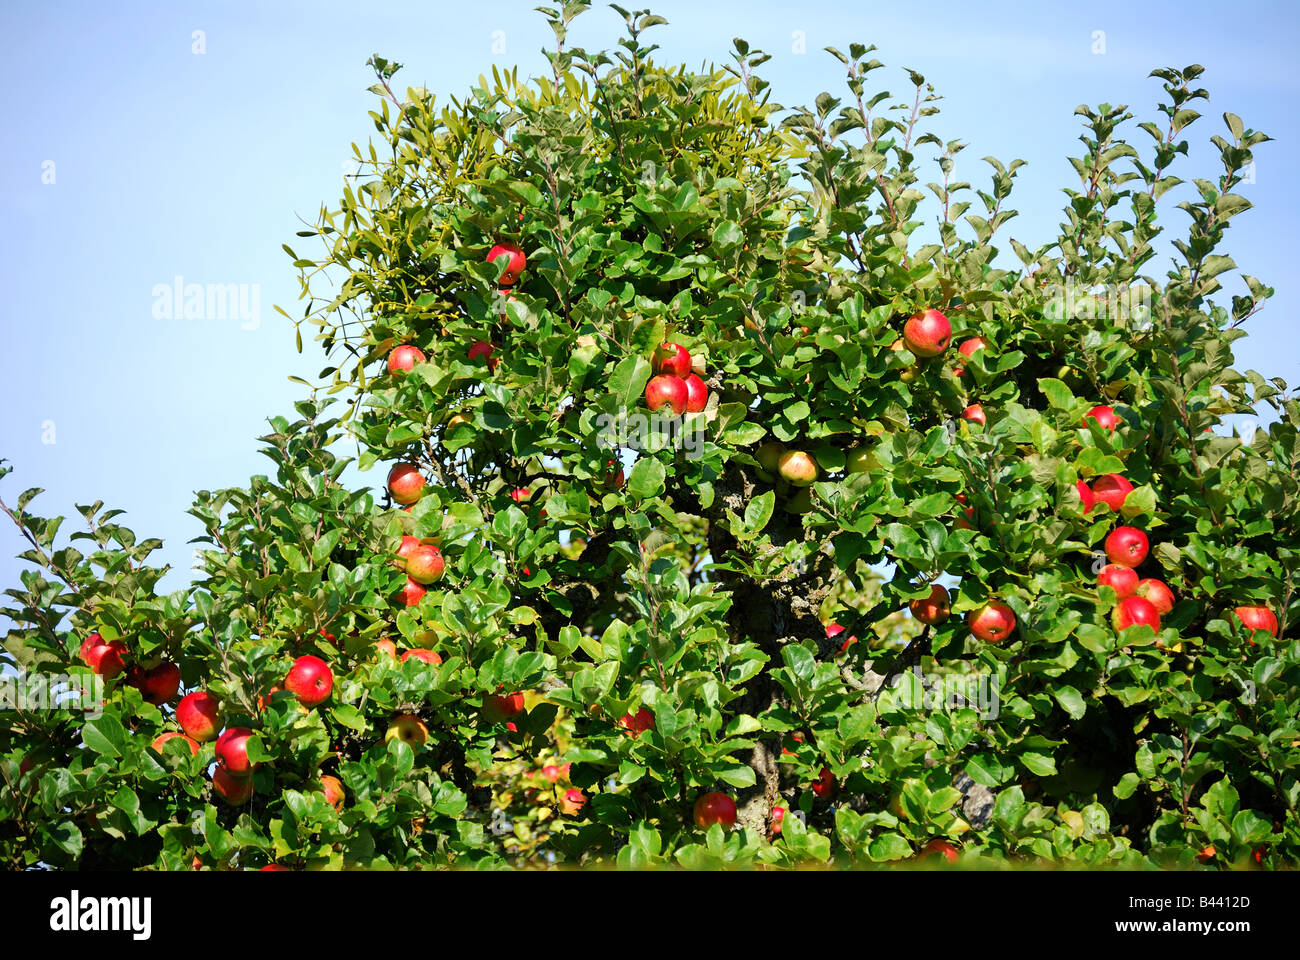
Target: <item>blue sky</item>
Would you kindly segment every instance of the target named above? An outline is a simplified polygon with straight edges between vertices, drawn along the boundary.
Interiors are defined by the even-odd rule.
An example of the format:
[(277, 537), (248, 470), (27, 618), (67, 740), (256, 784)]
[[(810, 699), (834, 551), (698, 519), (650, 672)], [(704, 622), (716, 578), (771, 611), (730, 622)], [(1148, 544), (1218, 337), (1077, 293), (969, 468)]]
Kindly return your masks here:
[[(299, 314), (297, 277), (281, 247), (324, 204), (335, 204), (353, 141), (364, 145), (370, 132), (367, 58), (374, 52), (405, 64), (398, 86), (422, 85), (444, 97), (463, 91), (495, 63), (531, 75), (549, 70), (538, 50), (552, 38), (534, 3), (196, 3), (8, 5), (0, 10), (0, 124), (7, 146), (0, 154), (0, 248), (7, 286), (0, 312), (7, 362), (0, 383), (0, 454), (17, 468), (0, 486), (7, 504), (28, 486), (46, 487), (35, 511), (76, 516), (74, 504), (104, 499), (140, 537), (164, 537), (169, 590), (185, 584), (198, 522), (185, 515), (195, 490), (242, 484), (273, 465), (255, 451), (267, 416), (288, 413), (303, 390), (285, 377), (313, 378), (326, 361), (312, 345), (298, 355), (291, 326), (272, 306)], [(885, 5), (812, 2), (703, 3), (662, 0), (651, 7), (671, 22), (651, 31), (662, 62), (725, 61), (734, 35), (774, 55), (762, 72), (783, 105), (807, 104), (823, 88), (838, 92), (842, 69), (821, 48), (861, 41), (878, 45), (879, 85), (900, 95), (908, 88), (903, 66), (921, 71), (944, 98), (932, 128), (941, 138), (965, 140), (956, 176), (984, 185), (983, 155), (1026, 159), (1012, 200), (1022, 215), (1004, 231), (1032, 247), (1055, 235), (1080, 128), (1073, 112), (1078, 103), (1127, 103), (1140, 119), (1153, 119), (1160, 88), (1150, 69), (1199, 62), (1212, 98), (1188, 132), (1193, 155), (1175, 174), (1216, 176), (1207, 138), (1224, 130), (1220, 115), (1228, 109), (1278, 141), (1257, 149), (1256, 182), (1242, 188), (1257, 208), (1234, 220), (1227, 246), (1241, 268), (1279, 289), (1237, 350), (1237, 366), (1300, 380), (1290, 231), (1297, 221), (1296, 91), (1297, 17), (1290, 3), (1058, 4), (941, 2)], [(177, 279), (257, 294), (257, 318), (158, 317), (156, 290)], [(578, 20), (570, 43), (591, 48), (613, 45), (622, 24), (619, 15), (600, 5)], [(0, 527), (0, 582), (16, 585), (23, 543), (9, 523)]]

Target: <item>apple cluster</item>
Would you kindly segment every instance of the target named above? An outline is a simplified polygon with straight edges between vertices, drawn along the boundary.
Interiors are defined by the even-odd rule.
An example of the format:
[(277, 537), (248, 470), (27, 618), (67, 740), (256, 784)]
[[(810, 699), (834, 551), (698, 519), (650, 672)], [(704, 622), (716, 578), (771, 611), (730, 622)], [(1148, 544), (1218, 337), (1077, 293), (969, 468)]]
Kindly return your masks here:
[[(704, 370), (702, 362), (696, 363), (687, 349), (679, 344), (665, 341), (654, 352), (652, 366), (654, 374), (645, 387), (645, 399), (648, 409), (654, 412), (666, 406), (676, 415), (703, 411), (707, 404), (709, 391), (700, 375)], [(693, 367), (697, 365), (701, 368), (697, 373)]]

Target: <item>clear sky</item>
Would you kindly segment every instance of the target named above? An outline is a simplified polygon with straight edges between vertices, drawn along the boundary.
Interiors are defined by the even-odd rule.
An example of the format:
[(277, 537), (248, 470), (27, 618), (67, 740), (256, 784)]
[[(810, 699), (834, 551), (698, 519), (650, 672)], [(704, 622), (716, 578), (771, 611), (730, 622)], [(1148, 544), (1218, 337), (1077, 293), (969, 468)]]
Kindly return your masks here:
[[(298, 355), (291, 326), (272, 306), (299, 315), (297, 274), (281, 248), (324, 203), (335, 204), (353, 141), (365, 144), (371, 128), (368, 59), (373, 52), (405, 64), (397, 85), (424, 85), (441, 97), (462, 92), (494, 63), (530, 75), (550, 71), (538, 50), (553, 41), (533, 2), (176, 2), (4, 4), (0, 11), (0, 131), (0, 255), (6, 292), (0, 307), (5, 363), (0, 382), (0, 454), (17, 468), (0, 486), (8, 504), (27, 486), (47, 488), (33, 510), (76, 517), (74, 504), (103, 499), (139, 537), (164, 537), (163, 559), (177, 568), (163, 584), (172, 590), (186, 584), (197, 521), (185, 514), (196, 490), (241, 484), (272, 467), (253, 439), (304, 393), (287, 375), (312, 379), (326, 362), (311, 343)], [(1188, 132), (1193, 154), (1174, 174), (1216, 177), (1207, 138), (1222, 133), (1225, 109), (1278, 141), (1257, 148), (1256, 182), (1241, 188), (1257, 207), (1234, 220), (1227, 247), (1241, 268), (1279, 291), (1237, 348), (1237, 365), (1296, 382), (1300, 375), (1291, 230), (1300, 219), (1296, 141), (1297, 7), (1294, 3), (969, 2), (875, 3), (659, 1), (649, 5), (671, 22), (650, 32), (663, 62), (724, 61), (736, 35), (774, 56), (762, 70), (779, 104), (805, 104), (824, 88), (839, 93), (842, 68), (821, 49), (861, 41), (878, 45), (880, 86), (901, 95), (908, 88), (903, 66), (920, 70), (944, 98), (932, 128), (941, 138), (965, 140), (956, 176), (984, 185), (984, 155), (1027, 159), (1012, 200), (1022, 215), (1004, 231), (1032, 247), (1055, 236), (1080, 127), (1072, 112), (1079, 103), (1128, 104), (1141, 120), (1154, 118), (1160, 82), (1146, 77), (1152, 68), (1202, 63), (1211, 99)], [(158, 289), (188, 283), (231, 285), (246, 298), (246, 314), (202, 319), (167, 318)], [(594, 49), (612, 45), (622, 25), (619, 15), (600, 4), (578, 20), (570, 43)], [(16, 586), (22, 542), (8, 520), (0, 528), (0, 582)], [(1235, 274), (1224, 278), (1231, 292), (1242, 292)], [(1170, 233), (1182, 227), (1181, 213), (1172, 212)]]

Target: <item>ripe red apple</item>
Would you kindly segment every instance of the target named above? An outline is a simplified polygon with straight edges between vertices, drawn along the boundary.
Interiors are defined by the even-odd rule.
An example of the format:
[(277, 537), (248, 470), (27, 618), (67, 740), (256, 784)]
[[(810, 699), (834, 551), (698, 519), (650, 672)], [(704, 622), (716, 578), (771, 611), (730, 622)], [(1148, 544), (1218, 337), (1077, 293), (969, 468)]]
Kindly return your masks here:
[(999, 601), (990, 601), (979, 609), (968, 614), (968, 625), (971, 631), (978, 639), (988, 642), (999, 642), (1010, 636), (1016, 625), (1016, 618), (1013, 610), (1007, 605)]
[(774, 836), (780, 834), (782, 830), (785, 808), (778, 806), (772, 808), (770, 818), (771, 832)]
[(529, 489), (525, 487), (526, 488), (517, 488), (510, 491), (510, 496), (516, 503), (520, 503), (527, 499), (530, 495)]
[(946, 316), (936, 309), (927, 309), (910, 318), (904, 325), (903, 336), (908, 350), (919, 357), (932, 357), (943, 353), (951, 343), (952, 327)]
[(757, 448), (754, 455), (758, 464), (757, 477), (764, 482), (771, 483), (776, 482), (780, 458), (784, 452), (784, 446), (776, 441), (767, 441)]
[[(125, 658), (129, 650), (121, 639), (105, 642), (100, 634), (94, 633), (82, 645), (82, 658), (94, 673), (108, 679), (118, 676), (126, 670)], [(98, 643), (91, 643), (91, 638), (98, 638)]]
[(634, 717), (630, 712), (619, 719), (618, 724), (630, 732), (635, 737), (639, 737), (641, 733), (654, 728), (654, 716), (647, 708), (641, 707)]
[(708, 399), (708, 389), (704, 382), (698, 375), (691, 373), (685, 380), (687, 388), (687, 397), (686, 412), (701, 412), (705, 409)]
[(407, 343), (396, 347), (390, 353), (388, 360), (388, 370), (390, 374), (396, 376), (410, 371), (418, 363), (426, 362), (428, 357), (418, 348)]
[(516, 716), (524, 710), (524, 695), (521, 691), (505, 695), (492, 695), (485, 698), (482, 710), (484, 717), (491, 722), (496, 722)]
[(387, 480), (388, 489), (394, 501), (404, 505), (415, 503), (422, 496), (425, 485), (425, 480), (416, 466), (410, 463), (398, 463), (390, 470)]
[(1276, 615), (1266, 606), (1253, 605), (1255, 606), (1239, 606), (1233, 609), (1238, 619), (1251, 631), (1261, 629), (1276, 637), (1278, 633), (1279, 625)]
[(151, 745), (154, 750), (161, 753), (166, 743), (173, 739), (179, 738), (185, 741), (189, 745), (192, 755), (197, 755), (200, 748), (198, 742), (191, 738), (177, 731), (170, 731), (162, 734), (155, 738)]
[[(825, 627), (827, 638), (833, 638), (839, 635), (845, 631), (845, 627), (837, 622), (833, 622)], [(859, 639), (855, 636), (850, 636), (841, 644), (841, 653), (845, 652)]]
[(829, 797), (834, 791), (835, 783), (834, 778), (829, 768), (823, 767), (819, 775), (818, 780), (810, 786), (815, 795), (822, 798)]
[(932, 625), (940, 623), (947, 619), (950, 614), (950, 598), (948, 590), (940, 584), (933, 584), (928, 598), (912, 600), (909, 604), (909, 609), (913, 617), (923, 623)]
[(304, 655), (295, 660), (284, 681), (285, 689), (295, 694), (300, 702), (305, 706), (311, 708), (326, 700), (330, 695), (333, 685), (333, 673), (325, 661), (313, 655)]
[(709, 792), (700, 796), (695, 803), (693, 808), (694, 818), (698, 826), (702, 829), (707, 829), (712, 823), (719, 823), (726, 827), (731, 827), (736, 823), (737, 809), (734, 800), (727, 795), (719, 792)]
[(403, 653), (400, 659), (403, 662), (413, 658), (430, 665), (436, 666), (442, 664), (442, 659), (440, 655), (434, 651), (420, 648), (408, 650)]
[[(974, 520), (975, 510), (973, 506), (966, 506), (963, 512), (965, 517), (958, 517), (955, 523), (955, 529), (972, 529), (972, 521)], [(967, 496), (963, 493), (954, 494), (954, 499), (960, 504), (965, 505), (969, 502)]]
[(1098, 405), (1091, 408), (1083, 417), (1083, 424), (1086, 428), (1088, 419), (1094, 419), (1100, 427), (1112, 433), (1122, 422), (1113, 409), (1107, 405)]
[(526, 267), (526, 256), (520, 247), (512, 242), (500, 242), (493, 246), (486, 257), (487, 262), (496, 263), (498, 257), (505, 255), (509, 257), (505, 271), (500, 279), (501, 286), (513, 286)]
[(917, 859), (922, 860), (934, 855), (942, 855), (950, 863), (955, 863), (958, 859), (958, 852), (952, 844), (941, 838), (933, 838), (923, 848)]
[(213, 695), (204, 691), (198, 691), (189, 694), (181, 699), (176, 709), (177, 720), (186, 734), (200, 743), (210, 741), (216, 738), (221, 725), (219, 703)]
[[(982, 337), (977, 336), (963, 341), (958, 348), (958, 352), (968, 358), (972, 358), (978, 350), (985, 349), (987, 344)], [(954, 375), (960, 377), (964, 375), (964, 366), (957, 366), (954, 370)]]
[(1164, 616), (1172, 610), (1176, 600), (1171, 590), (1164, 582), (1154, 578), (1148, 578), (1138, 581), (1133, 594), (1144, 598), (1152, 603), (1160, 616)]
[(1134, 595), (1121, 600), (1112, 611), (1112, 624), (1117, 633), (1135, 625), (1148, 625), (1158, 632), (1160, 628), (1160, 616), (1154, 604), (1145, 598)]
[(495, 349), (493, 344), (486, 341), (478, 340), (470, 347), (467, 356), (472, 363), (481, 357), (485, 360), (490, 373), (495, 371), (498, 361), (492, 355)]
[(542, 768), (542, 774), (550, 783), (556, 783), (562, 778), (568, 778), (571, 764), (566, 763), (562, 765), (547, 765)]
[(251, 729), (244, 727), (236, 727), (225, 730), (216, 741), (215, 749), (216, 759), (232, 777), (250, 777), (255, 766), (247, 757), (247, 741), (254, 734)]
[(1134, 489), (1132, 484), (1120, 474), (1107, 474), (1097, 478), (1093, 483), (1091, 489), (1095, 501), (1106, 503), (1112, 511), (1118, 512), (1130, 492)]
[(616, 459), (609, 459), (607, 462), (607, 468), (603, 478), (603, 482), (605, 486), (610, 487), (616, 490), (622, 489), (625, 483), (625, 476), (623, 468)]
[(1118, 564), (1106, 564), (1098, 574), (1097, 581), (1099, 586), (1106, 585), (1115, 590), (1118, 600), (1134, 595), (1139, 581), (1136, 571), (1130, 567)]
[(1149, 542), (1144, 532), (1132, 526), (1119, 526), (1108, 535), (1105, 542), (1105, 554), (1112, 563), (1137, 568), (1146, 558), (1149, 551)]
[(406, 583), (396, 598), (401, 601), (408, 607), (412, 607), (418, 605), (427, 591), (424, 586), (409, 578), (409, 575)]
[(813, 457), (803, 451), (795, 450), (787, 450), (778, 457), (778, 472), (780, 476), (793, 485), (803, 487), (808, 486), (817, 480), (819, 473), (819, 468)]
[(216, 792), (224, 802), (232, 806), (238, 806), (250, 801), (254, 791), (254, 780), (250, 777), (238, 777), (234, 775), (224, 766), (219, 765), (213, 775), (213, 785)]
[(87, 666), (94, 670), (98, 659), (96, 651), (100, 648), (106, 648), (108, 644), (99, 632), (92, 632), (84, 639), (79, 651), (79, 656)]
[(337, 777), (330, 775), (325, 775), (320, 778), (321, 788), (327, 802), (331, 804), (336, 810), (341, 809), (346, 796), (342, 783)]
[(401, 543), (396, 555), (405, 561), (409, 559), (414, 550), (420, 546), (421, 542), (418, 538), (411, 536), (403, 535), (401, 539)]
[(671, 375), (685, 380), (692, 371), (692, 362), (690, 353), (681, 345), (669, 342), (664, 342), (656, 349), (653, 358), (653, 369), (655, 373)]
[(385, 743), (396, 739), (401, 740), (414, 747), (425, 744), (428, 738), (428, 729), (426, 725), (419, 717), (412, 714), (407, 713), (395, 716), (390, 723), (385, 735)]
[(986, 416), (982, 405), (978, 404), (979, 403), (970, 405), (963, 410), (962, 415), (963, 419), (969, 420), (978, 423), (982, 426), (987, 426)]
[(580, 789), (572, 788), (566, 790), (560, 802), (560, 809), (565, 815), (574, 816), (578, 814), (586, 803), (586, 797)]
[(181, 678), (179, 666), (169, 661), (163, 661), (153, 668), (141, 671), (133, 677), (133, 682), (140, 690), (145, 701), (155, 705), (162, 705), (174, 699), (179, 691)]
[(375, 648), (377, 655), (385, 655), (395, 658), (397, 657), (397, 649), (395, 644), (391, 639), (385, 638), (376, 642)]
[(688, 402), (688, 389), (685, 381), (679, 377), (669, 374), (661, 374), (651, 378), (646, 387), (645, 396), (647, 406), (652, 411), (656, 411), (665, 405), (669, 406), (674, 414), (679, 415), (685, 412)]
[(292, 868), (279, 864), (271, 863), (259, 869), (259, 872), (268, 871), (285, 871), (292, 872)]
[(1096, 499), (1091, 489), (1084, 480), (1080, 479), (1076, 483), (1076, 489), (1083, 504), (1085, 514), (1089, 513), (1095, 503)]
[(406, 570), (409, 578), (422, 585), (428, 585), (438, 580), (442, 577), (445, 567), (444, 557), (438, 547), (431, 544), (421, 544), (412, 550), (407, 559)]

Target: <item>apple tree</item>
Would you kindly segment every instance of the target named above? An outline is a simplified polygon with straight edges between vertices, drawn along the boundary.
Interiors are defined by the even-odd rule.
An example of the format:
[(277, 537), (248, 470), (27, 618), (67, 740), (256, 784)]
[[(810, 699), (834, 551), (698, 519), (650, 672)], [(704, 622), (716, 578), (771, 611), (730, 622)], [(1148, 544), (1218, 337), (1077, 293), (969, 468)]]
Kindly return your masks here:
[[(317, 340), (331, 363), (260, 442), (274, 469), (243, 487), (196, 494), (203, 568), (190, 587), (160, 596), (153, 550), (99, 503), (80, 508), (85, 527), (60, 540), (61, 520), (32, 513), (33, 489), (3, 506), (29, 543), (21, 585), (7, 591), (6, 708), (0, 715), (0, 857), (7, 867), (378, 868), (616, 863), (621, 868), (896, 864), (918, 860), (1136, 867), (1285, 865), (1300, 853), (1300, 645), (1287, 635), (1297, 601), (1297, 406), (1283, 381), (1233, 369), (1232, 345), (1273, 291), (1249, 275), (1230, 296), (1226, 228), (1251, 205), (1238, 189), (1264, 136), (1229, 112), (1213, 140), (1223, 169), (1183, 181), (1187, 134), (1207, 98), (1197, 66), (1156, 70), (1160, 115), (1138, 124), (1125, 106), (1079, 107), (1083, 132), (1059, 236), (1033, 246), (1010, 237), (1017, 162), (989, 159), (981, 187), (958, 179), (963, 143), (936, 135), (939, 96), (911, 70), (902, 96), (872, 90), (883, 69), (867, 45), (832, 50), (844, 87), (793, 110), (776, 104), (758, 70), (768, 56), (736, 39), (730, 66), (699, 72), (657, 65), (647, 35), (663, 18), (618, 8), (627, 32), (612, 51), (592, 52), (565, 42), (582, 0), (543, 12), (556, 34), (547, 74), (527, 81), (498, 70), (444, 105), (423, 88), (393, 89), (399, 65), (375, 56), (373, 133), (341, 198), (285, 248), (302, 278), (297, 331)], [(1175, 259), (1163, 274), (1152, 263), (1164, 243)], [(1225, 417), (1267, 418), (1250, 433)]]

